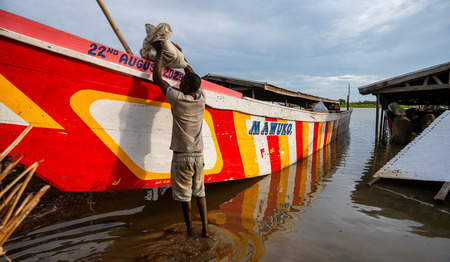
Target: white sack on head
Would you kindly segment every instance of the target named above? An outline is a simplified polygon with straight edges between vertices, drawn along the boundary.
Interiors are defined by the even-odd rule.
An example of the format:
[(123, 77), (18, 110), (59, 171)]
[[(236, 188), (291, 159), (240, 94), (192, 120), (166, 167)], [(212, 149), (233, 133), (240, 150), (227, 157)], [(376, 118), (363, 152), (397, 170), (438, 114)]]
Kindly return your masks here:
[(140, 51), (141, 57), (148, 60), (156, 61), (156, 50), (151, 44), (156, 41), (163, 41), (164, 45), (164, 49), (161, 63), (162, 62), (164, 66), (172, 68), (186, 68), (188, 64), (185, 59), (183, 53), (170, 41), (170, 37), (172, 33), (170, 25), (165, 23), (161, 23), (156, 27), (150, 24), (145, 25), (147, 35), (143, 41), (143, 45)]

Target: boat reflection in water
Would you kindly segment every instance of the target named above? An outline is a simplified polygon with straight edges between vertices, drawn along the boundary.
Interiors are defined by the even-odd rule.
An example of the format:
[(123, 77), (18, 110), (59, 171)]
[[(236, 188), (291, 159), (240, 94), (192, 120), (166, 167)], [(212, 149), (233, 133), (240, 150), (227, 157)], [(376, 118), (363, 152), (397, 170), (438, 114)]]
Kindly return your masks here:
[(339, 165), (339, 159), (343, 156), (342, 152), (337, 152), (337, 147), (341, 150), (347, 148), (343, 138), (330, 144), (314, 154), (291, 166), (270, 175), (238, 194), (231, 200), (222, 204), (219, 209), (209, 212), (209, 220), (227, 231), (237, 243), (237, 249), (232, 260), (260, 260), (264, 252), (264, 242), (274, 242), (279, 236), (290, 232), (296, 221), (301, 219), (299, 215), (303, 212), (302, 207), (310, 205), (312, 201), (318, 198), (325, 186), (324, 179), (331, 176)]
[[(206, 241), (185, 236), (184, 224), (178, 203), (172, 200), (170, 188), (155, 188), (147, 191), (143, 190), (100, 192), (94, 194), (66, 193), (60, 195), (67, 199), (72, 197), (78, 200), (46, 214), (36, 214), (43, 217), (27, 222), (18, 234), (8, 240), (5, 247), (8, 251), (8, 256), (15, 261), (58, 261), (62, 260), (77, 261), (133, 261), (140, 257), (150, 261), (163, 260), (168, 257), (181, 260), (202, 245), (219, 260), (239, 261), (260, 260), (263, 256), (266, 243), (274, 241), (281, 235), (290, 232), (303, 211), (301, 207), (310, 205), (312, 201), (319, 197), (326, 184), (326, 179), (331, 177), (341, 165), (348, 147), (349, 139), (345, 134), (314, 154), (291, 166), (263, 178), (208, 184), (207, 191), (210, 227), (219, 233)], [(181, 233), (176, 234), (167, 229), (174, 225), (180, 225)], [(231, 242), (231, 247), (217, 251), (213, 246), (226, 247)], [(199, 254), (193, 254), (202, 258), (203, 249)], [(222, 236), (227, 236), (226, 241), (222, 241)], [(80, 194), (87, 197), (80, 199)]]

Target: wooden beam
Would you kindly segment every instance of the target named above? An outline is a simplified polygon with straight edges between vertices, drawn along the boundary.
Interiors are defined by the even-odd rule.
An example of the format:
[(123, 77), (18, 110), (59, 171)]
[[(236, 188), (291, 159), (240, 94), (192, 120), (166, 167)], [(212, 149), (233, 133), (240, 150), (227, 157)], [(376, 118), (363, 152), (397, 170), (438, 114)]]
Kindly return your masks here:
[(447, 195), (450, 190), (450, 182), (445, 182), (438, 193), (434, 198), (435, 200), (439, 200), (444, 201)]
[(361, 95), (368, 94), (374, 94), (375, 91), (391, 86), (400, 84), (404, 82), (409, 81), (420, 79), (427, 76), (435, 74), (443, 73), (448, 70), (450, 70), (450, 62), (442, 64), (424, 69), (388, 79), (358, 88)]
[(424, 81), (423, 86), (426, 86), (427, 85), (429, 80), (429, 76), (427, 76)]
[(274, 86), (270, 84), (266, 84), (264, 87), (265, 90), (269, 91), (283, 95), (288, 96), (300, 98), (312, 100), (317, 102), (321, 100), (324, 102), (329, 103), (338, 103), (338, 100), (334, 100), (326, 98), (300, 93), (302, 92), (297, 92), (288, 90)]
[(432, 77), (438, 84), (442, 85), (443, 84), (441, 80), (437, 77), (435, 76), (437, 75), (432, 75)]
[(379, 90), (379, 93), (383, 94), (386, 93), (394, 93), (405, 92), (424, 91), (436, 90), (445, 89), (450, 89), (450, 84), (436, 84), (434, 85), (428, 85), (426, 86), (422, 85), (418, 86), (400, 87), (396, 87), (386, 88)]

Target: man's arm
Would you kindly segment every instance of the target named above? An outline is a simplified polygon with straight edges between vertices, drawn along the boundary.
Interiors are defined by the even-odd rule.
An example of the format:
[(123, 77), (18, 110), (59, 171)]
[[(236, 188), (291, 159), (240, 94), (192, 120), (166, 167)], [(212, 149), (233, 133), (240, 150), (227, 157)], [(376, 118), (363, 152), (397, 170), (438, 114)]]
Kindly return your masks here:
[(164, 47), (164, 44), (161, 42), (155, 42), (154, 45), (157, 52), (156, 58), (158, 59), (154, 62), (153, 73), (153, 81), (156, 83), (163, 93), (165, 96), (167, 90), (170, 85), (164, 80), (163, 80), (161, 72), (162, 68), (162, 63), (160, 62), (162, 59), (162, 55)]

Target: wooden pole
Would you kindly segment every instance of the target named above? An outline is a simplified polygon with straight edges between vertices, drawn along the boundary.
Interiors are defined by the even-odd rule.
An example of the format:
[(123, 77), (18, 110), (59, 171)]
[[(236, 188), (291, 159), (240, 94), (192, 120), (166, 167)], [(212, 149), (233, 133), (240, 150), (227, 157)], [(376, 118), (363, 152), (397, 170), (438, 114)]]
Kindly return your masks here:
[(384, 124), (384, 112), (383, 107), (382, 105), (381, 110), (380, 122), (379, 133), (379, 142), (381, 143), (384, 139), (383, 134), (384, 134), (383, 130)]
[(350, 89), (350, 83), (348, 84), (348, 88), (347, 103), (347, 112), (349, 109), (349, 103)]
[(375, 135), (375, 144), (379, 143), (378, 142), (378, 134), (379, 118), (379, 93), (377, 93), (376, 104), (376, 118)]
[(440, 200), (444, 201), (447, 195), (450, 190), (450, 182), (445, 182), (438, 193), (434, 198), (436, 200)]
[(111, 26), (113, 30), (119, 39), (127, 53), (131, 55), (133, 55), (133, 54), (127, 43), (124, 38), (118, 27), (115, 23), (106, 6), (103, 1), (104, 0), (97, 0), (98, 3), (100, 7), (105, 15)]

